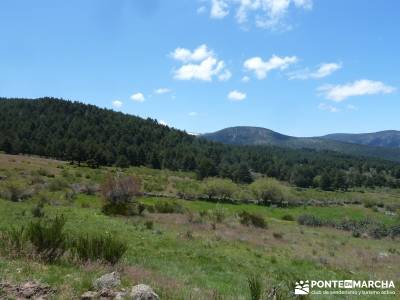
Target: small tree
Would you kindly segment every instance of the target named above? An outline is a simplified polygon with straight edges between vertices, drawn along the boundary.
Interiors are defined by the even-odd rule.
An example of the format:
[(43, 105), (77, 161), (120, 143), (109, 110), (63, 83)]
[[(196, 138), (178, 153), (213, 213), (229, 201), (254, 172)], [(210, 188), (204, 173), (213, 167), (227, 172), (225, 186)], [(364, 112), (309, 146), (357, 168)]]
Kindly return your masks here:
[(215, 197), (223, 199), (226, 199), (231, 198), (236, 189), (236, 185), (230, 180), (229, 179), (213, 178), (208, 178), (204, 181), (203, 186), (203, 192), (207, 195), (209, 199), (211, 199)]
[(270, 178), (261, 178), (256, 181), (250, 185), (252, 191), (257, 200), (261, 200), (265, 204), (269, 204), (274, 203), (278, 204), (283, 202), (286, 198), (285, 193), (285, 188), (277, 180)]
[(135, 201), (135, 196), (138, 196), (140, 194), (140, 190), (141, 184), (139, 179), (135, 177), (131, 176), (123, 176), (116, 174), (118, 175), (109, 175), (106, 179), (101, 186), (101, 193), (105, 201), (105, 205), (103, 207), (103, 212), (107, 214), (115, 214), (130, 215), (137, 214), (142, 211), (140, 208), (141, 205)]

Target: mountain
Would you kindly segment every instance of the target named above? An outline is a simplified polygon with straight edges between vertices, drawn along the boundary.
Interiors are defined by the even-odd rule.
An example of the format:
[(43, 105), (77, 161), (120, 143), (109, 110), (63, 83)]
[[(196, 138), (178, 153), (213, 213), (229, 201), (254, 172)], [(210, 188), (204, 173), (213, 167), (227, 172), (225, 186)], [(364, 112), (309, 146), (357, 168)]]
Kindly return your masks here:
[(240, 126), (234, 127), (226, 128), (216, 132), (200, 135), (204, 138), (211, 141), (234, 145), (268, 145), (288, 148), (299, 149), (329, 150), (351, 155), (363, 156), (380, 158), (395, 161), (400, 161), (400, 148), (395, 148), (377, 147), (377, 143), (369, 145), (366, 138), (358, 140), (364, 140), (365, 144), (352, 143), (350, 139), (341, 141), (340, 138), (344, 135), (338, 135), (319, 137), (295, 137), (281, 134), (268, 129), (259, 127)]
[(372, 146), (377, 147), (400, 148), (400, 131), (390, 130), (386, 130), (388, 131), (383, 131), (371, 133), (353, 134), (342, 134), (344, 133), (331, 134), (320, 137), (324, 139), (339, 141), (342, 142), (358, 144)]

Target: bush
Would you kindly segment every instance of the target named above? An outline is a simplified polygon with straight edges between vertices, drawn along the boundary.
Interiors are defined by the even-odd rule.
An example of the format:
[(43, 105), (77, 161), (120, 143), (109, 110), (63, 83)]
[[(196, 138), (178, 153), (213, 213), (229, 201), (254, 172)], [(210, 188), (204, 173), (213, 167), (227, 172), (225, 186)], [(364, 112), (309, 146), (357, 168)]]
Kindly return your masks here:
[(242, 224), (248, 226), (252, 225), (255, 227), (263, 228), (267, 228), (267, 224), (264, 218), (260, 215), (246, 212), (247, 211), (242, 211), (239, 215), (241, 225)]
[(158, 201), (154, 206), (154, 208), (157, 213), (182, 213), (184, 212), (184, 208), (179, 204), (175, 202)]
[(144, 224), (146, 228), (146, 229), (151, 230), (153, 229), (154, 225), (153, 221), (149, 220), (144, 223)]
[(40, 218), (44, 217), (45, 213), (44, 212), (44, 206), (42, 202), (39, 202), (38, 204), (34, 206), (31, 210), (32, 216), (36, 218)]
[(72, 247), (73, 252), (80, 260), (85, 261), (97, 261), (106, 262), (112, 264), (116, 264), (121, 258), (128, 249), (127, 243), (118, 239), (110, 234), (105, 235), (98, 235), (94, 236), (88, 235), (83, 235), (74, 240)]
[(44, 223), (42, 220), (30, 223), (27, 229), (27, 239), (31, 242), (35, 249), (35, 251), (44, 261), (49, 262), (53, 262), (57, 260), (65, 253), (66, 249), (67, 236), (65, 234), (63, 230), (65, 224), (65, 220), (63, 216), (57, 216), (57, 217)]
[(203, 183), (203, 193), (210, 199), (214, 198), (223, 199), (227, 199), (231, 198), (237, 187), (236, 186), (232, 181), (228, 179), (214, 178), (207, 178)]
[(138, 178), (130, 176), (123, 177), (118, 175), (115, 176), (109, 175), (100, 187), (102, 196), (108, 204), (114, 204), (127, 203), (133, 201), (134, 197), (140, 194), (140, 181)]
[(273, 232), (273, 237), (276, 239), (282, 239), (283, 238), (283, 234), (279, 232)]
[(307, 214), (303, 214), (305, 215), (300, 215), (297, 220), (300, 225), (312, 226), (317, 227), (323, 226), (325, 223), (323, 220), (316, 216)]
[(249, 276), (247, 280), (250, 293), (250, 299), (253, 300), (260, 300), (262, 295), (262, 285), (261, 281), (259, 277), (255, 275), (251, 275), (253, 276)]
[(14, 183), (9, 183), (5, 186), (5, 190), (2, 194), (2, 198), (3, 197), (8, 200), (15, 202), (16, 202), (20, 201), (24, 199), (28, 196), (25, 192), (23, 188), (23, 187), (18, 184)]
[(130, 176), (126, 177), (122, 177), (118, 175), (115, 176), (109, 175), (106, 179), (101, 186), (101, 192), (104, 199), (105, 203), (102, 210), (104, 214), (111, 215), (125, 215), (125, 216), (142, 214), (145, 208), (143, 205), (135, 201), (134, 197), (140, 194), (140, 182), (137, 178)]
[(281, 219), (287, 221), (295, 221), (295, 219), (292, 215), (288, 214), (284, 214), (286, 215), (283, 215)]
[(268, 205), (273, 204), (281, 205), (283, 201), (287, 198), (286, 195), (286, 190), (284, 186), (276, 180), (271, 178), (260, 178), (250, 185), (250, 189), (251, 189), (256, 199), (262, 201), (264, 205)]
[(49, 185), (49, 190), (53, 192), (57, 191), (61, 191), (69, 187), (68, 182), (61, 178), (56, 178), (52, 180)]

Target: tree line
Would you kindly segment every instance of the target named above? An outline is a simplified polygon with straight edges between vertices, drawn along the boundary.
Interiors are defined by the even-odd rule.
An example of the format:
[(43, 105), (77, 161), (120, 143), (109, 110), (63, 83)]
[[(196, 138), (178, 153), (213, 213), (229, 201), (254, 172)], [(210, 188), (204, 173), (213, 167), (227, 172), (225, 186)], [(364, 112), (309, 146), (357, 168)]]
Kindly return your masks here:
[(182, 131), (165, 126), (150, 118), (145, 119), (82, 103), (53, 98), (27, 99), (0, 98), (0, 150), (12, 154), (31, 154), (65, 160), (78, 164), (86, 164), (93, 167), (116, 165), (120, 167), (137, 166), (147, 166), (152, 168), (191, 171), (195, 171), (200, 179), (215, 176), (229, 178), (238, 183), (249, 183), (253, 181), (254, 173), (258, 173), (289, 182), (300, 187), (318, 187), (327, 190), (364, 186), (373, 187), (381, 186), (400, 187), (400, 164), (377, 159), (345, 155), (336, 152), (305, 149), (290, 149), (271, 146), (233, 146), (207, 141)]

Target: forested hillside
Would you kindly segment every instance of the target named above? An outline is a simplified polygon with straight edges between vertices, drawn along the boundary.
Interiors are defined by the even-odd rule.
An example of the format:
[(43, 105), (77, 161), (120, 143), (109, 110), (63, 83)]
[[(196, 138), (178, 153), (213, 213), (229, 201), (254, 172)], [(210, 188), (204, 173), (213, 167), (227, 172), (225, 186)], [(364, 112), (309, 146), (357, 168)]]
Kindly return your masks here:
[(325, 189), (344, 189), (354, 186), (389, 186), (398, 187), (400, 179), (400, 164), (374, 159), (344, 155), (335, 152), (299, 149), (295, 150), (269, 146), (230, 146), (199, 139), (184, 132), (164, 126), (151, 119), (146, 120), (136, 117), (90, 105), (51, 98), (31, 99), (4, 99), (0, 100), (0, 149), (7, 153), (16, 154), (20, 153), (31, 154), (67, 160), (79, 164), (84, 163), (96, 168), (101, 165), (134, 166), (144, 165), (154, 168), (167, 168), (173, 170), (195, 171), (200, 178), (215, 176), (227, 177), (237, 182), (252, 182), (250, 171), (260, 173), (304, 187), (315, 186)]

